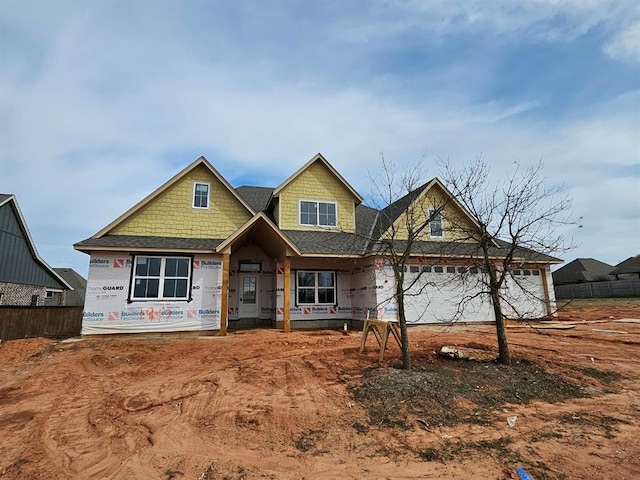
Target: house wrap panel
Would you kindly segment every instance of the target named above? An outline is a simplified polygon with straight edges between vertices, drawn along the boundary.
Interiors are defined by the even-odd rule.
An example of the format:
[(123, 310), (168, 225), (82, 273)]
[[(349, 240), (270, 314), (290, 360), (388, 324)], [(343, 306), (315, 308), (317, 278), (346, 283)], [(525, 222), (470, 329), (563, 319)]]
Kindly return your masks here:
[(221, 287), (222, 279), (222, 255), (195, 255), (192, 267), (192, 301), (136, 301), (128, 303), (132, 263), (132, 257), (124, 254), (97, 252), (91, 255), (84, 312), (82, 326), (82, 334), (100, 334), (216, 330), (220, 328)]

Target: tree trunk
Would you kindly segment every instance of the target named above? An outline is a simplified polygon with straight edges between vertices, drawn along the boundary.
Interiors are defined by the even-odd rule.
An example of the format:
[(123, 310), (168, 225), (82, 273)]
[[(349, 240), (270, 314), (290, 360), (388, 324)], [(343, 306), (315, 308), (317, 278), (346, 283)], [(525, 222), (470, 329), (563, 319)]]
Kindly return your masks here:
[(491, 288), (491, 297), (494, 311), (498, 346), (498, 363), (505, 365), (510, 365), (511, 363), (509, 349), (506, 334), (505, 323), (500, 304), (500, 297), (497, 291), (494, 291), (494, 285)]
[(489, 250), (490, 237), (484, 233), (481, 240), (481, 244), (484, 260), (484, 265), (487, 270), (489, 277), (489, 286), (490, 296), (494, 312), (498, 346), (498, 363), (505, 365), (510, 365), (511, 363), (508, 344), (506, 336), (506, 332), (500, 297), (500, 293), (501, 283), (498, 278), (496, 267), (490, 259)]
[(403, 370), (411, 370), (412, 367), (409, 350), (409, 345), (408, 332), (405, 314), (403, 285), (396, 281), (396, 299), (398, 310), (398, 316), (401, 334), (402, 358)]

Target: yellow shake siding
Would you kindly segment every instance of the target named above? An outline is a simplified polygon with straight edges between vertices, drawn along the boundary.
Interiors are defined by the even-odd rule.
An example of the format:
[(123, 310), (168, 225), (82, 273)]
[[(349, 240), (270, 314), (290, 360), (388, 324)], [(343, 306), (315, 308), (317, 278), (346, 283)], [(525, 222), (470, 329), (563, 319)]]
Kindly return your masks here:
[(338, 225), (336, 230), (348, 232), (355, 232), (355, 203), (354, 198), (342, 182), (337, 179), (322, 163), (318, 162), (313, 164), (306, 170), (299, 175), (280, 192), (279, 213), (279, 228), (287, 230), (327, 230), (327, 227), (314, 227), (306, 225), (299, 225), (299, 200), (310, 200), (332, 202), (336, 202), (337, 206)]
[[(161, 194), (133, 216), (112, 230), (109, 234), (120, 235), (158, 236), (189, 238), (226, 238), (251, 218), (250, 214), (215, 176), (205, 166), (200, 166)], [(210, 184), (209, 209), (192, 208), (194, 181)]]
[[(408, 208), (407, 213), (401, 215), (396, 221), (396, 230), (395, 238), (399, 240), (407, 239), (408, 235), (407, 225), (413, 225), (413, 228), (417, 228), (425, 219), (430, 209), (436, 209), (444, 205), (446, 205), (442, 211), (443, 217), (443, 225), (444, 237), (431, 237), (429, 228), (425, 229), (423, 234), (419, 239), (426, 241), (451, 241), (474, 242), (469, 237), (469, 231), (473, 228), (473, 224), (466, 215), (454, 203), (446, 203), (446, 197), (437, 185), (423, 195)], [(388, 231), (383, 236), (388, 239), (392, 232)]]

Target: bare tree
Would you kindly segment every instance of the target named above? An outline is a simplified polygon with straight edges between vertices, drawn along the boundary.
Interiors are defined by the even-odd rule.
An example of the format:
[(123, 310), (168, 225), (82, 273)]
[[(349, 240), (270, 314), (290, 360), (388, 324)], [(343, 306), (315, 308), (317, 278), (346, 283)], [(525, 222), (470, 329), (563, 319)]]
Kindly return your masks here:
[(551, 260), (550, 256), (559, 254), (571, 248), (557, 232), (559, 226), (576, 223), (570, 219), (571, 202), (567, 196), (562, 194), (562, 185), (550, 184), (543, 174), (543, 165), (541, 161), (529, 168), (523, 168), (516, 162), (513, 170), (501, 181), (491, 183), (489, 165), (480, 157), (455, 170), (448, 161), (440, 162), (445, 183), (456, 199), (476, 221), (476, 225), (457, 224), (459, 237), (464, 237), (475, 245), (467, 254), (480, 274), (475, 277), (482, 286), (474, 290), (473, 296), (488, 296), (492, 304), (496, 327), (500, 363), (509, 365), (511, 361), (505, 327), (506, 309), (517, 312), (517, 306), (507, 288), (509, 283), (527, 296), (532, 297), (536, 295), (513, 275), (514, 270), (527, 265), (544, 264)]
[[(424, 164), (424, 157), (420, 160), (402, 170), (398, 169), (394, 163), (389, 161), (381, 153), (381, 169), (377, 175), (368, 174), (373, 189), (371, 201), (379, 211), (377, 224), (369, 239), (374, 244), (374, 252), (382, 256), (392, 269), (394, 282), (393, 300), (395, 300), (401, 335), (401, 344), (403, 369), (411, 369), (405, 298), (409, 296), (425, 295), (427, 283), (421, 281), (422, 269), (408, 281), (406, 275), (407, 265), (411, 258), (424, 254), (420, 246), (424, 244), (422, 240), (428, 234), (431, 223), (440, 218), (444, 209), (452, 199), (448, 197), (437, 198), (425, 198), (421, 195), (429, 185), (426, 180)], [(392, 299), (383, 299), (383, 303)]]

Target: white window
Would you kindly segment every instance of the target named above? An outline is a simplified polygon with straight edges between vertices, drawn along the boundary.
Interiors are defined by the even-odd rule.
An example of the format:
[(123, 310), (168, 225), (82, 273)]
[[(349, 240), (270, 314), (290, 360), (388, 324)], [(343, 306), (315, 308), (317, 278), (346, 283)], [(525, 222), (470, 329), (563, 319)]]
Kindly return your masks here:
[(337, 207), (335, 202), (325, 202), (301, 200), (300, 203), (300, 210), (299, 221), (300, 225), (309, 225), (335, 227), (337, 224), (337, 214), (336, 216)]
[(431, 209), (429, 211), (429, 216), (431, 219), (430, 223), (429, 221), (430, 237), (442, 238), (444, 235), (443, 228), (443, 224), (442, 213), (437, 213), (434, 217), (435, 210)]
[(210, 185), (207, 183), (194, 182), (193, 199), (193, 208), (209, 209), (209, 195)]
[(335, 305), (336, 301), (336, 294), (335, 271), (297, 271), (297, 301), (298, 305)]
[(134, 271), (130, 293), (132, 300), (155, 299), (178, 300), (184, 300), (188, 299), (191, 270), (191, 259), (187, 257), (159, 257), (137, 256), (134, 261)]

